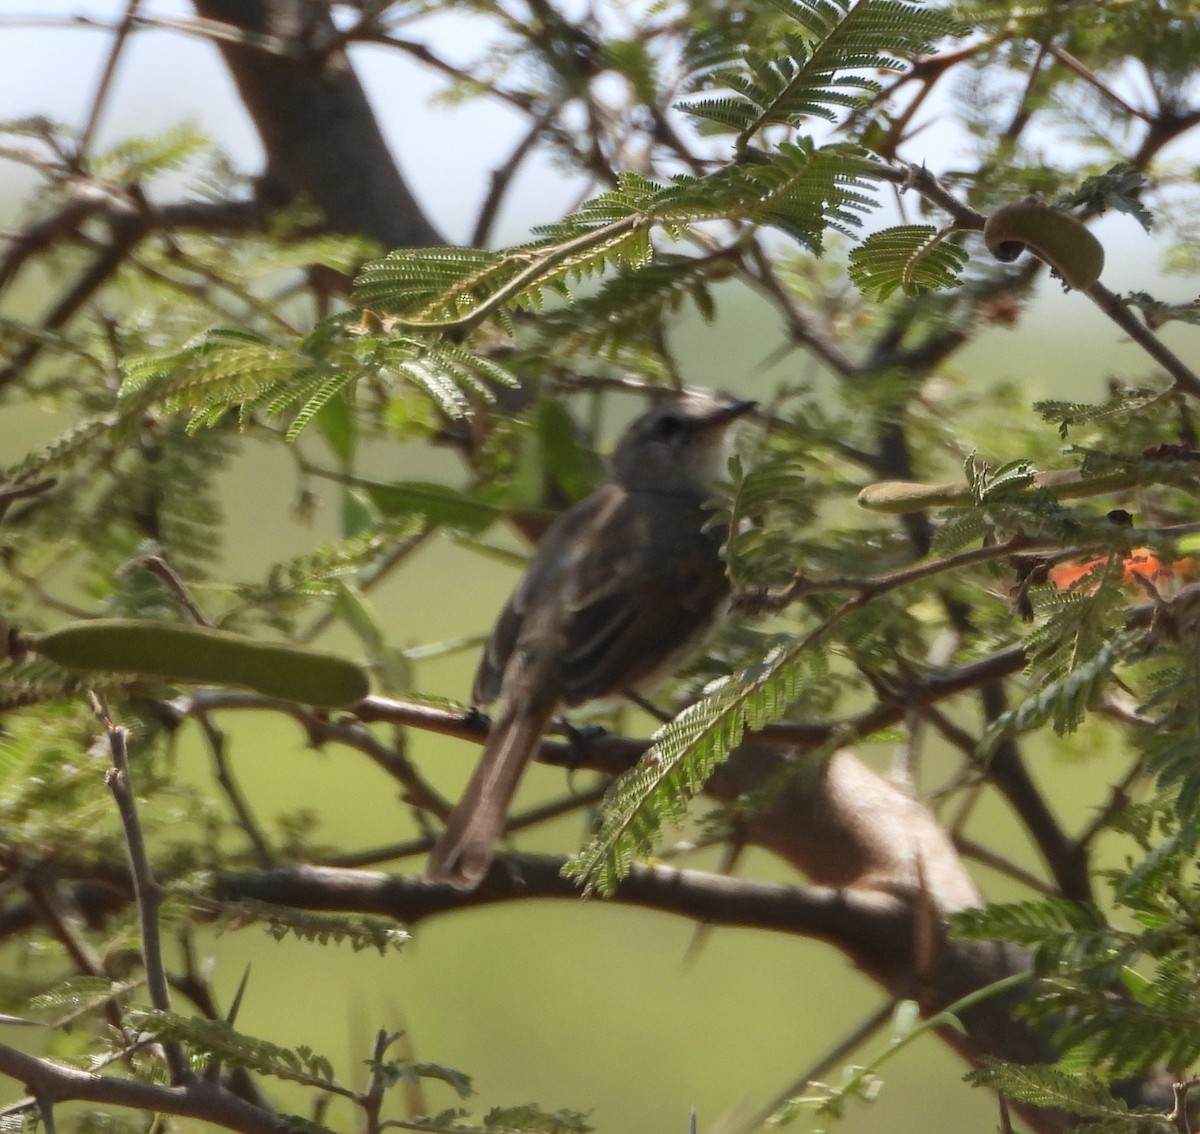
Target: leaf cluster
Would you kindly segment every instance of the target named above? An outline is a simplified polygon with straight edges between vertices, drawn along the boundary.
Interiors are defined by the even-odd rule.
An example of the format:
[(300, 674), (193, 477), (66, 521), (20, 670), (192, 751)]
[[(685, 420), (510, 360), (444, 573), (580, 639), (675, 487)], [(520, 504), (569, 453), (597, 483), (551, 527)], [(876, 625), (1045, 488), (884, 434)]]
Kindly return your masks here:
[(770, 53), (751, 48), (744, 49), (736, 66), (712, 65), (692, 74), (690, 88), (708, 91), (724, 88), (731, 92), (725, 98), (708, 96), (684, 103), (682, 108), (711, 126), (737, 133), (739, 151), (757, 134), (771, 125), (799, 126), (811, 117), (834, 122), (842, 112), (867, 105), (883, 89), (876, 75), (902, 69), (913, 57), (930, 51), (937, 42), (958, 32), (957, 25), (945, 11), (891, 0), (861, 0), (856, 5), (843, 0), (775, 0), (794, 27)]
[(1181, 823), (1160, 803), (1139, 808), (1122, 820), (1118, 826), (1140, 846), (1120, 868), (1106, 872), (1113, 910), (1108, 915), (1095, 906), (1053, 898), (995, 905), (955, 916), (953, 932), (974, 940), (1005, 940), (1032, 948), (1039, 991), (1022, 1011), (1053, 1030), (1064, 1057), (1057, 1071), (1045, 1070), (1055, 1082), (1076, 1092), (1142, 1072), (1160, 1063), (1180, 1075), (1200, 1060), (1200, 1031), (1194, 1019), (1200, 998), (1200, 980), (1192, 960), (1194, 934), (1200, 907), (1194, 826)]

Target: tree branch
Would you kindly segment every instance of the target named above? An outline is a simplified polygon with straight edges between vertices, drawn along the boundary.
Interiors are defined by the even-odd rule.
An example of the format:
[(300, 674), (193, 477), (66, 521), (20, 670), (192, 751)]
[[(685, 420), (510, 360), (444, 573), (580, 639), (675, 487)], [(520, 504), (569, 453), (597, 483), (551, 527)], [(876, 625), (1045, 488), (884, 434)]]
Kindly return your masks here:
[(175, 1115), (210, 1122), (238, 1134), (286, 1134), (292, 1126), (287, 1118), (270, 1113), (240, 1099), (218, 1085), (198, 1078), (179, 1086), (166, 1086), (129, 1079), (104, 1077), (26, 1054), (0, 1043), (0, 1072), (25, 1086), (39, 1103), (86, 1102)]
[[(127, 757), (127, 730), (115, 724), (98, 698), (92, 697), (93, 710), (105, 728), (113, 766), (105, 778), (117, 806), (125, 836), (135, 903), (139, 914), (143, 962), (151, 1003), (159, 1011), (171, 1011), (169, 987), (164, 963), (158, 917), (162, 898), (162, 891), (151, 869), (139, 818)], [(173, 1084), (185, 1084), (192, 1078), (182, 1050), (177, 1041), (167, 1039), (161, 1043)]]

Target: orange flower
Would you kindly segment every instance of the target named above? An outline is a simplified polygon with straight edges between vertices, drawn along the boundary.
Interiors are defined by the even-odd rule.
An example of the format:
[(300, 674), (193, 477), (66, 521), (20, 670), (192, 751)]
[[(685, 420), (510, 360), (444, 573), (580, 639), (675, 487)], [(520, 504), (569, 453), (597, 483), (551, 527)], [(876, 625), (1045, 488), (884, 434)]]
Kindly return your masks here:
[[(1131, 550), (1123, 559), (1123, 582), (1137, 586), (1140, 577), (1148, 579), (1156, 585), (1175, 578), (1186, 578), (1196, 574), (1197, 566), (1195, 560), (1187, 556), (1166, 564), (1150, 548), (1140, 547)], [(1049, 580), (1060, 589), (1067, 589), (1105, 563), (1107, 559), (1100, 557), (1083, 562), (1065, 562), (1050, 569), (1048, 573)]]

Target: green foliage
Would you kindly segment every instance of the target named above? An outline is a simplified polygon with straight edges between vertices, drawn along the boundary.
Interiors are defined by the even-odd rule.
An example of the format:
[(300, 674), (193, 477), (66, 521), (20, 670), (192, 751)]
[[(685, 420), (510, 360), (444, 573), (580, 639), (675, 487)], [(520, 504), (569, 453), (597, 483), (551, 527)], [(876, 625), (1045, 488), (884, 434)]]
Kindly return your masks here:
[(154, 1039), (186, 1044), (196, 1065), (201, 1068), (214, 1061), (350, 1098), (355, 1097), (355, 1092), (337, 1083), (332, 1062), (305, 1045), (289, 1048), (238, 1032), (225, 1022), (158, 1010), (130, 1012), (130, 1020), (143, 1032)]
[(1161, 391), (1150, 389), (1128, 388), (1115, 391), (1107, 401), (1097, 404), (1055, 400), (1043, 400), (1034, 403), (1033, 409), (1041, 415), (1044, 420), (1059, 425), (1059, 434), (1064, 440), (1068, 437), (1071, 429), (1104, 423), (1113, 423), (1119, 428), (1127, 428), (1131, 418), (1145, 411), (1161, 407), (1166, 399)]
[(1103, 1081), (1086, 1075), (1071, 1075), (1052, 1066), (1012, 1064), (988, 1058), (982, 1067), (969, 1073), (968, 1081), (1000, 1091), (1011, 1099), (1040, 1107), (1053, 1108), (1079, 1117), (1085, 1121), (1071, 1128), (1094, 1134), (1156, 1134), (1173, 1128), (1171, 1122), (1161, 1113), (1132, 1110), (1112, 1093)]
[(432, 1134), (529, 1134), (589, 1134), (594, 1128), (586, 1122), (587, 1113), (569, 1110), (548, 1111), (534, 1103), (492, 1108), (477, 1122), (468, 1121), (468, 1112), (460, 1109), (449, 1110), (426, 1118), (417, 1118), (404, 1121), (403, 1128), (415, 1131), (428, 1131)]
[[(339, 582), (371, 571), (403, 539), (415, 536), (424, 529), (424, 523), (445, 523), (454, 527), (452, 516), (446, 514), (454, 503), (454, 494), (444, 486), (436, 486), (436, 491), (421, 499), (420, 506), (395, 509), (398, 519), (385, 506), (378, 509), (384, 515), (357, 534), (301, 553), (288, 560), (271, 564), (262, 582), (237, 584), (231, 587), (231, 595), (238, 601), (227, 610), (213, 614), (214, 624), (224, 627), (240, 625), (249, 613), (265, 617), (277, 628), (290, 630), (296, 614), (318, 601), (330, 599), (340, 594)], [(381, 495), (392, 489), (408, 500), (408, 485), (379, 485)]]
[(373, 333), (372, 329), (340, 319), (318, 328), (293, 348), (235, 328), (209, 330), (184, 347), (161, 356), (142, 358), (128, 365), (121, 395), (141, 405), (158, 404), (168, 413), (191, 412), (190, 430), (213, 425), (235, 407), (244, 426), (259, 412), (271, 417), (293, 410), (287, 437), (294, 439), (333, 398), (348, 396), (356, 383), (368, 379), (411, 383), (450, 416), (461, 416), (467, 412), (468, 395), (490, 398), (485, 380), (511, 386), (515, 381), (502, 367), (455, 344)]
[(594, 1128), (585, 1121), (587, 1115), (583, 1112), (564, 1110), (549, 1112), (534, 1104), (525, 1104), (517, 1106), (492, 1108), (483, 1118), (483, 1130), (496, 1131), (502, 1134), (507, 1131), (530, 1131), (539, 1134), (586, 1134)]
[(1140, 310), (1151, 329), (1156, 329), (1169, 321), (1177, 321), (1192, 325), (1200, 325), (1200, 299), (1190, 302), (1174, 304), (1164, 302), (1143, 291), (1135, 291), (1126, 296), (1126, 302)]
[(807, 640), (795, 645), (777, 648), (741, 674), (716, 683), (701, 700), (684, 710), (655, 734), (653, 744), (635, 768), (616, 780), (609, 790), (600, 827), (593, 839), (567, 865), (564, 871), (587, 891), (609, 896), (629, 870), (635, 856), (649, 852), (662, 824), (683, 819), (689, 802), (748, 731), (781, 718), (806, 683), (824, 670), (820, 657), (804, 656)]
[[(971, 939), (1008, 941), (1034, 948), (1034, 973), (1041, 978), (1036, 997), (1024, 1004), (1023, 1013), (1053, 1029), (1065, 1058), (1060, 1069), (1030, 1070), (1047, 1088), (1071, 1090), (1076, 1098), (1091, 1098), (1097, 1077), (1106, 1082), (1143, 1071), (1160, 1062), (1179, 1074), (1200, 1059), (1200, 1028), (1196, 1023), (1196, 1008), (1200, 1000), (1200, 977), (1192, 962), (1194, 923), (1200, 911), (1200, 885), (1196, 876), (1194, 824), (1184, 824), (1148, 804), (1117, 823), (1139, 845), (1121, 868), (1107, 873), (1114, 911), (1108, 917), (1096, 907), (1052, 898), (992, 906), (955, 915), (952, 932)], [(1014, 1088), (1013, 1097), (1027, 1097)]]
[(81, 975), (74, 977), (36, 995), (29, 1002), (32, 1011), (46, 1019), (47, 1026), (53, 1028), (67, 1027), (109, 1005), (127, 1000), (138, 985), (117, 982), (101, 977)]
[(1059, 202), (1064, 207), (1084, 206), (1101, 214), (1110, 208), (1129, 215), (1136, 219), (1145, 231), (1150, 232), (1154, 223), (1153, 215), (1141, 201), (1141, 197), (1148, 184), (1148, 179), (1130, 163), (1121, 163), (1110, 168), (1107, 172), (1087, 178), (1077, 190)]
[(764, 128), (776, 124), (798, 126), (811, 117), (835, 122), (840, 112), (868, 104), (883, 88), (870, 73), (901, 70), (913, 56), (930, 51), (936, 42), (957, 32), (955, 23), (945, 12), (890, 0), (863, 0), (853, 5), (846, 0), (775, 0), (777, 5), (799, 28), (783, 38), (783, 54), (765, 55), (747, 47), (737, 68), (722, 66), (692, 76), (692, 89), (729, 89), (732, 95), (721, 98), (708, 97), (683, 104), (683, 109), (707, 122), (737, 133), (739, 149)]
[(726, 546), (726, 556), (730, 578), (739, 591), (757, 584), (785, 582), (798, 567), (794, 533), (812, 520), (815, 512), (811, 492), (806, 482), (803, 464), (787, 451), (772, 457), (763, 451), (752, 468), (747, 468), (740, 458), (732, 458), (729, 470), (733, 480), (728, 498), (722, 498), (716, 515), (729, 534)]
[[(678, 306), (680, 287), (710, 311), (705, 295), (668, 260), (658, 265), (650, 237), (656, 228), (673, 241), (683, 240), (697, 223), (724, 220), (776, 226), (809, 249), (819, 252), (828, 227), (848, 234), (875, 204), (869, 189), (877, 167), (865, 151), (845, 144), (818, 146), (807, 138), (785, 143), (758, 163), (724, 167), (708, 177), (679, 176), (664, 184), (627, 171), (619, 177), (618, 187), (594, 197), (556, 224), (542, 226), (543, 238), (495, 254), (478, 249), (400, 249), (364, 267), (356, 282), (355, 301), (402, 328), (434, 332), (456, 327), (473, 328), (492, 316), (510, 330), (515, 312), (542, 310), (548, 292), (564, 299), (572, 295), (569, 285), (611, 268), (620, 272), (583, 315), (611, 314), (616, 305), (669, 310)], [(599, 330), (596, 349), (611, 351), (614, 328), (607, 323)]]
[(872, 234), (849, 254), (849, 276), (864, 292), (877, 294), (882, 301), (898, 288), (911, 298), (922, 291), (952, 288), (960, 285), (959, 273), (970, 257), (961, 247), (946, 240), (947, 233), (925, 225), (909, 225), (889, 228)]
[[(1059, 736), (1075, 731), (1112, 676), (1113, 667), (1139, 643), (1139, 635), (1115, 633), (1116, 618), (1095, 617), (1098, 605), (1092, 598), (1072, 594), (1054, 597), (1063, 604), (1057, 613), (1040, 626), (1033, 642), (1045, 666), (1034, 664), (1035, 690), (1022, 704), (997, 718), (980, 742), (980, 754), (986, 758), (1002, 740), (1049, 722)], [(1114, 585), (1108, 589), (1119, 600), (1119, 593)], [(1116, 604), (1106, 604), (1111, 615)]]
[(330, 914), (248, 899), (216, 903), (206, 897), (199, 901), (203, 908), (218, 913), (223, 930), (239, 929), (248, 924), (261, 923), (274, 940), (281, 941), (291, 936), (321, 945), (349, 943), (355, 952), (372, 948), (382, 955), (401, 948), (409, 941), (409, 934), (387, 919), (364, 915)]
[(371, 1058), (366, 1064), (374, 1078), (387, 1090), (403, 1084), (418, 1084), (423, 1079), (431, 1079), (443, 1082), (450, 1086), (461, 1099), (473, 1093), (470, 1077), (454, 1069), (438, 1064), (414, 1062), (408, 1058), (388, 1059)]
[(639, 267), (621, 266), (602, 283), (594, 295), (580, 295), (569, 305), (543, 312), (542, 323), (546, 337), (568, 352), (577, 346), (613, 361), (634, 341), (658, 339), (664, 319), (691, 308), (707, 322), (715, 316), (716, 304), (709, 284), (731, 274), (727, 261), (700, 262), (663, 252), (650, 262)]
[(1136, 730), (1135, 741), (1160, 789), (1173, 795), (1176, 812), (1186, 824), (1200, 821), (1200, 771), (1195, 756), (1200, 738), (1200, 702), (1195, 691), (1200, 687), (1200, 661), (1196, 649), (1196, 627), (1188, 610), (1182, 613), (1181, 632), (1177, 647), (1158, 652), (1155, 668), (1147, 675), (1145, 700), (1140, 708), (1152, 726)]

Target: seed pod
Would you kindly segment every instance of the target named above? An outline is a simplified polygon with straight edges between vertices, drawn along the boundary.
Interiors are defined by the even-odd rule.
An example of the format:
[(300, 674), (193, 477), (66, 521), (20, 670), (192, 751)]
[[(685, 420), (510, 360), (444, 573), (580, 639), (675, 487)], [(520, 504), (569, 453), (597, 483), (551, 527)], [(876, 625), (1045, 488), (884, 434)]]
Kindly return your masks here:
[(285, 644), (263, 642), (206, 627), (145, 620), (100, 619), (72, 623), (26, 641), (27, 647), (66, 669), (128, 673), (171, 682), (243, 686), (270, 697), (331, 709), (360, 701), (370, 690), (364, 669), (344, 658)]
[(1104, 248), (1089, 229), (1073, 216), (1039, 202), (1032, 197), (1022, 202), (1001, 206), (988, 218), (984, 230), (986, 247), (999, 261), (1012, 263), (1027, 248), (1052, 267), (1069, 287), (1085, 290), (1097, 282), (1104, 267)]
[[(973, 496), (970, 486), (964, 481), (935, 484), (907, 481), (886, 481), (867, 485), (859, 493), (857, 501), (861, 507), (874, 511), (893, 514), (903, 514), (936, 507), (959, 507), (973, 505)], [(1138, 483), (1137, 474), (1127, 470), (1084, 477), (1078, 469), (1039, 471), (1021, 491), (1045, 491), (1060, 500), (1084, 498), (1128, 489)]]

